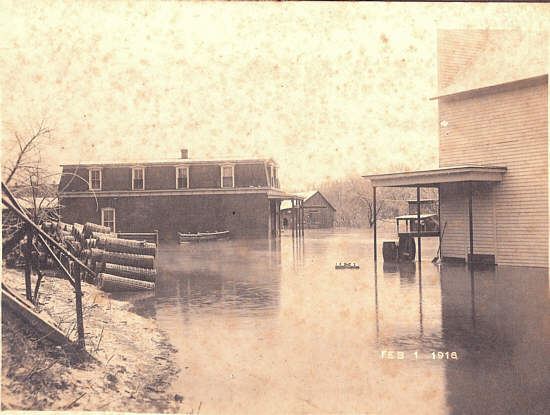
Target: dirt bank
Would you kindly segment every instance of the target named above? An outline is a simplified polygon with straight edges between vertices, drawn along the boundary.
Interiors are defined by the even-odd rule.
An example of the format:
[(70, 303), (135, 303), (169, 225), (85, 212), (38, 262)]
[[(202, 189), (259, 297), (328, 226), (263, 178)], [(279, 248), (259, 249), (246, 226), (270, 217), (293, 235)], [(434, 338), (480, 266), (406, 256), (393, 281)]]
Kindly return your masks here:
[[(84, 359), (57, 346), (43, 342), (6, 308), (2, 311), (2, 410), (16, 409), (35, 410), (61, 410), (70, 409), (100, 411), (148, 412), (177, 412), (183, 397), (168, 393), (168, 387), (178, 370), (174, 361), (175, 351), (154, 320), (139, 316), (129, 311), (130, 306), (128, 302), (114, 300), (94, 286), (83, 283), (83, 304), (87, 350), (92, 358)], [(72, 287), (68, 281), (50, 276), (44, 279), (40, 288), (39, 307), (53, 318), (61, 330), (76, 338), (74, 295)], [(2, 279), (24, 296), (24, 279), (22, 271), (3, 267)]]

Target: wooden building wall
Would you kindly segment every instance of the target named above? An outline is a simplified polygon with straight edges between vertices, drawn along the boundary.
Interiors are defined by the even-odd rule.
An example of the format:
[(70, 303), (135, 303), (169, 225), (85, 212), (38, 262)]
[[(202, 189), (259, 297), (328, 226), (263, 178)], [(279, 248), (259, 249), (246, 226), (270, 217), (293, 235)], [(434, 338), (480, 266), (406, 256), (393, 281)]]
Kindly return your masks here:
[[(481, 253), (494, 251), (497, 264), (548, 267), (548, 94), (547, 77), (535, 84), (522, 84), (457, 98), (439, 99), (439, 148), (440, 168), (467, 164), (504, 166), (508, 169), (502, 182), (489, 189), (477, 192), (474, 198), (474, 251)], [(443, 256), (459, 252), (459, 239), (463, 237), (458, 228), (460, 221), (467, 232), (468, 222), (462, 206), (466, 203), (465, 194), (452, 194), (450, 186), (442, 186), (442, 224), (446, 220), (458, 229), (444, 235)]]
[[(441, 184), (441, 231), (447, 222), (442, 241), (442, 256), (463, 259), (465, 262), (470, 251), (469, 228), (469, 184), (465, 183), (456, 184)], [(478, 183), (473, 185), (473, 203), (474, 255), (496, 255), (496, 227), (494, 203), (495, 191), (495, 184)]]
[(485, 30), (468, 30), (439, 30), (437, 51), (438, 59), (438, 84), (439, 90), (446, 88), (450, 85), (454, 84), (462, 72), (471, 65), (476, 58), (482, 53), (488, 39), (489, 32)]
[(467, 227), (467, 210), (468, 206), (464, 197), (464, 184), (460, 183), (456, 184), (442, 184), (440, 188), (440, 193), (441, 203), (440, 208), (441, 222), (441, 230), (445, 229), (442, 239), (441, 253), (443, 258), (457, 258), (466, 259), (466, 239), (468, 238)]
[(304, 202), (305, 228), (315, 227), (322, 228), (328, 228), (333, 227), (334, 217), (334, 210), (319, 193), (317, 193)]
[(88, 221), (101, 224), (101, 209), (106, 207), (115, 208), (116, 230), (120, 232), (151, 232), (158, 229), (160, 239), (175, 239), (178, 232), (196, 232), (229, 230), (233, 238), (265, 238), (268, 234), (270, 203), (266, 194), (219, 194), (189, 195), (184, 194), (168, 196), (150, 196), (146, 195), (118, 197), (98, 197), (97, 201), (92, 197), (66, 197), (61, 200), (62, 207), (61, 212), (62, 220), (68, 223), (84, 223)]

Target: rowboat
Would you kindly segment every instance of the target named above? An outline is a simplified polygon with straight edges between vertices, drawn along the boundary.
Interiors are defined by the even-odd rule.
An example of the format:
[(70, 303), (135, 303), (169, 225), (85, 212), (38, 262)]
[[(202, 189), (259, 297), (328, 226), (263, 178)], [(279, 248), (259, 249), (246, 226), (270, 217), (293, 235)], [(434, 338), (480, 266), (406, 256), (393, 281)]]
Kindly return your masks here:
[(192, 242), (207, 241), (225, 239), (229, 237), (229, 231), (222, 231), (218, 232), (210, 232), (188, 233), (178, 233), (180, 243)]

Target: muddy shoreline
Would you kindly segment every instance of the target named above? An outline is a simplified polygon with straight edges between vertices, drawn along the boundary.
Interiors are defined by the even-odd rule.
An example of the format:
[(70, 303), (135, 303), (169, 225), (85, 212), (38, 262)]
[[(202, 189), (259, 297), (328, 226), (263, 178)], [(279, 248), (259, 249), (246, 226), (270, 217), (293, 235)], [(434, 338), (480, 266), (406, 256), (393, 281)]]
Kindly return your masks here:
[[(170, 386), (179, 370), (175, 362), (175, 350), (153, 319), (140, 316), (132, 312), (130, 302), (115, 300), (92, 285), (83, 282), (83, 305), (86, 348), (89, 356), (85, 358), (66, 349), (43, 341), (8, 309), (2, 309), (2, 410), (73, 410), (172, 413), (177, 413), (185, 397), (170, 392)], [(76, 339), (74, 293), (69, 282), (50, 273), (41, 283), (38, 301), (40, 310), (52, 317), (58, 327), (72, 339)], [(25, 292), (23, 270), (3, 267), (1, 279), (23, 296)]]

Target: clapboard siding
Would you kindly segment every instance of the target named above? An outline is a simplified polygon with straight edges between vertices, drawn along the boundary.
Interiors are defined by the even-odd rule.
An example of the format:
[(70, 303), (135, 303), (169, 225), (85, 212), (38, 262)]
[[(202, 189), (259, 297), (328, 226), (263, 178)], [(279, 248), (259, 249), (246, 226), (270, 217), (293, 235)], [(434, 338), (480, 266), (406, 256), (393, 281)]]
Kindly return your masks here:
[[(494, 253), (499, 265), (548, 266), (548, 89), (547, 78), (537, 85), (493, 93), (489, 92), (466, 98), (439, 99), (439, 110), (440, 126), (440, 168), (468, 164), (506, 166), (507, 171), (502, 182), (493, 187), (489, 193), (474, 195), (474, 253)], [(460, 212), (446, 209), (445, 191), (442, 191), (442, 211), (456, 215)], [(489, 252), (496, 228), (496, 248)], [(487, 233), (481, 240), (476, 237), (476, 232)], [(453, 242), (448, 249), (457, 249), (457, 243)], [(489, 221), (493, 213), (496, 223)], [(494, 200), (494, 208), (489, 200)]]
[[(442, 242), (442, 248), (443, 256), (461, 258), (466, 259), (466, 255), (470, 252), (469, 245), (469, 215), (468, 202), (469, 188), (468, 184), (447, 184), (441, 186), (441, 220), (442, 226), (447, 223)], [(474, 254), (480, 254), (495, 255), (495, 230), (494, 185), (475, 185), (473, 189), (473, 199), (472, 203), (474, 215), (473, 216)]]
[[(474, 254), (480, 254), (495, 255), (495, 251), (496, 243), (495, 239), (494, 196), (494, 185), (476, 184), (473, 189), (472, 206), (472, 211), (476, 213), (473, 216)], [(470, 253), (469, 241), (468, 239), (467, 249)]]
[(469, 65), (470, 65), (484, 48), (488, 37), (488, 32), (485, 30), (455, 30), (451, 31), (441, 30), (438, 33), (438, 45), (437, 49), (438, 57), (438, 85), (440, 90), (452, 84), (457, 75)]
[(445, 232), (442, 238), (442, 245), (441, 250), (442, 256), (449, 257), (461, 258), (465, 259), (466, 254), (465, 245), (468, 231), (466, 217), (466, 211), (467, 207), (464, 196), (464, 184), (442, 184), (440, 188), (440, 197), (441, 201), (440, 210), (442, 231), (445, 226)]

